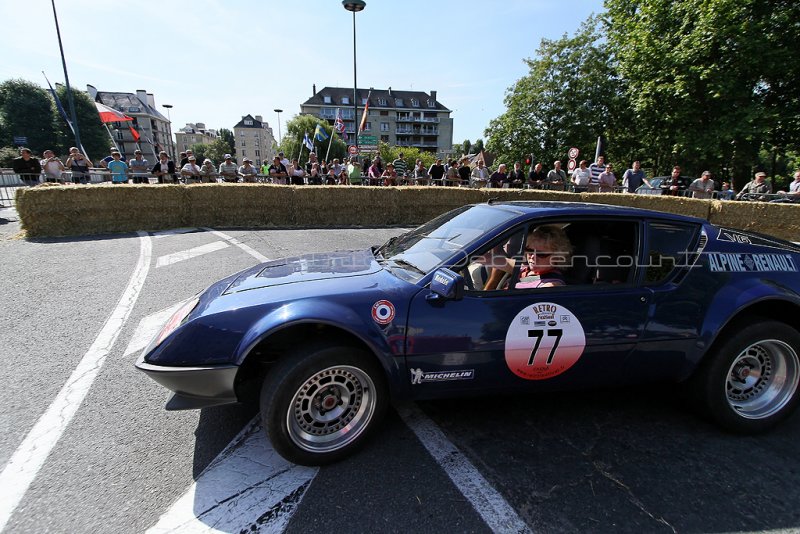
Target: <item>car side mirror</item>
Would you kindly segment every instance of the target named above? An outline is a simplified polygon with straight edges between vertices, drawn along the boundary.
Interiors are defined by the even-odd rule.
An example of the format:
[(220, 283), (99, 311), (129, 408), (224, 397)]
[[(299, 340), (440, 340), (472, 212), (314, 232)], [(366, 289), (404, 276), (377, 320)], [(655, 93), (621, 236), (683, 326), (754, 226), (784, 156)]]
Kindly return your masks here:
[(437, 270), (434, 274), (430, 284), (431, 293), (427, 298), (430, 300), (444, 299), (449, 300), (461, 300), (463, 297), (465, 283), (463, 276), (447, 268), (442, 268)]

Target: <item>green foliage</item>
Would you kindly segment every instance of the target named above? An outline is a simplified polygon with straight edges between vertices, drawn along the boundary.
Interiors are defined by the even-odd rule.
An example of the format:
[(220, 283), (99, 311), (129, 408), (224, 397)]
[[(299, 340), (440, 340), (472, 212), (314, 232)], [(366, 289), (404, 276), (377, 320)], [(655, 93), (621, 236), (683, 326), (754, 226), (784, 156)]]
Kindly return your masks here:
[(485, 149), (483, 139), (479, 138), (474, 144), (468, 147), (464, 146), (465, 149), (469, 148), (469, 150), (465, 150), (464, 153), (465, 154), (473, 153), (478, 154)]
[[(108, 133), (99, 118), (96, 106), (87, 93), (73, 90), (73, 96), (81, 141), (86, 153), (85, 155), (95, 163), (107, 154), (107, 150), (109, 146), (109, 138)], [(67, 157), (70, 146), (75, 146), (75, 138), (67, 124), (58, 112), (53, 100), (52, 113), (56, 138), (56, 143), (54, 149), (59, 156)], [(67, 95), (66, 87), (57, 87), (56, 92), (67, 114), (71, 117)]]
[(235, 137), (233, 132), (229, 129), (221, 128), (219, 131), (219, 136), (226, 142), (228, 147), (224, 153), (229, 153), (235, 156), (236, 152), (235, 145)]
[(12, 146), (14, 136), (24, 136), (28, 138), (27, 145), (33, 152), (38, 153), (55, 146), (55, 133), (53, 128), (52, 107), (52, 100), (44, 89), (28, 81), (20, 79), (11, 79), (0, 84), (0, 146)]
[[(605, 22), (597, 17), (590, 17), (572, 38), (566, 35), (556, 40), (543, 39), (533, 59), (528, 59), (529, 74), (517, 81), (507, 92), (505, 99), (507, 110), (503, 115), (491, 121), (485, 133), (488, 137), (487, 148), (500, 161), (524, 161), (526, 154), (533, 154), (535, 160), (543, 163), (567, 159), (567, 151), (571, 146), (579, 147), (583, 154), (594, 154), (597, 136), (605, 133), (616, 156), (629, 152), (629, 139), (635, 139), (635, 129), (626, 112), (627, 105), (610, 50), (602, 38)], [(471, 149), (475, 153), (483, 142), (479, 139)]]
[(7, 146), (0, 148), (0, 167), (7, 168), (12, 167), (12, 161), (20, 155), (17, 147)]
[(403, 156), (403, 160), (406, 164), (407, 172), (412, 172), (415, 167), (417, 159), (421, 159), (426, 169), (430, 167), (435, 162), (436, 154), (432, 152), (421, 150), (415, 147), (403, 147), (391, 146), (383, 142), (379, 142), (379, 153), (382, 160), (385, 163), (391, 162), (399, 158), (401, 153)]
[(203, 144), (199, 143), (192, 146), (192, 150), (197, 158), (197, 164), (201, 165), (204, 159), (208, 158), (217, 166), (224, 161), (224, 154), (232, 154), (229, 143), (224, 138), (218, 138), (208, 144)]
[(303, 166), (308, 159), (309, 150), (301, 144), (306, 132), (314, 143), (317, 156), (319, 160), (326, 159), (330, 138), (321, 142), (314, 139), (314, 132), (318, 124), (322, 125), (328, 135), (333, 137), (327, 161), (332, 161), (335, 157), (343, 161), (347, 156), (347, 145), (343, 142), (338, 134), (334, 135), (332, 125), (326, 121), (311, 115), (298, 115), (287, 121), (283, 138), (279, 148), (289, 160), (296, 158), (300, 154), (299, 163)]
[(470, 153), (472, 146), (471, 140), (467, 139), (463, 141), (463, 142), (460, 149), (461, 153), (460, 155), (464, 155), (472, 153), (471, 152)]

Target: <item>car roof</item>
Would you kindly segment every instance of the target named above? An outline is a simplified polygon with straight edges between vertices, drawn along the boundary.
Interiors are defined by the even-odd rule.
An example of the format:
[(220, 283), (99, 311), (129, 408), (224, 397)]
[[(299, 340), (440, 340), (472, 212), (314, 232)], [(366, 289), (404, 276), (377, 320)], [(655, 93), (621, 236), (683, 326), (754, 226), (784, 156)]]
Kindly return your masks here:
[(533, 214), (551, 216), (568, 215), (595, 216), (628, 216), (667, 219), (698, 224), (709, 224), (705, 219), (694, 217), (632, 207), (580, 202), (552, 201), (511, 201), (489, 200), (488, 204), (494, 207), (511, 211), (524, 215)]

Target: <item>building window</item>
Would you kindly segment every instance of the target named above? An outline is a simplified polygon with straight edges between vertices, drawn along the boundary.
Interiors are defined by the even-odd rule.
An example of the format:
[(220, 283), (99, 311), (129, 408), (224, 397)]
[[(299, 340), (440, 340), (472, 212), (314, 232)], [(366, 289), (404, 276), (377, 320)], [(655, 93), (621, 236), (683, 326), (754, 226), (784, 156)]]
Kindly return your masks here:
[(380, 116), (388, 116), (388, 111), (380, 111)]
[(395, 106), (398, 107), (402, 107), (404, 106), (404, 102), (402, 98), (395, 98)]
[(342, 96), (341, 103), (344, 105), (348, 105), (350, 104), (350, 100), (349, 97), (345, 97), (347, 96), (343, 97)]
[(244, 139), (242, 139), (240, 143), (241, 148), (246, 146), (246, 143)]
[(255, 150), (255, 156), (258, 157), (260, 156), (260, 150), (256, 149), (258, 150)]
[(242, 150), (241, 154), (243, 158), (247, 156), (246, 151), (244, 150)]
[(251, 126), (253, 125), (253, 121), (249, 119), (245, 119), (247, 120), (244, 120), (244, 125), (247, 126)]
[(123, 140), (123, 136), (122, 131), (117, 130), (116, 133), (117, 140)]
[(382, 132), (386, 132), (390, 131), (389, 124), (388, 122), (381, 122), (380, 125), (380, 131)]
[(420, 107), (420, 103), (418, 99), (411, 99), (411, 105), (414, 107)]
[(365, 125), (364, 131), (371, 131), (371, 122), (366, 122)]
[(364, 106), (367, 104), (368, 99), (365, 97), (361, 99), (361, 105)]
[(430, 98), (427, 102), (427, 106), (430, 108), (435, 108), (436, 106), (436, 104), (434, 100), (430, 100)]
[(333, 108), (326, 108), (324, 107), (320, 109), (320, 117), (322, 118), (331, 119), (335, 118), (335, 109)]
[(378, 101), (378, 105), (381, 106), (387, 106), (387, 100), (383, 98), (379, 98)]
[(332, 102), (331, 97), (327, 95), (324, 95), (323, 98), (323, 102), (326, 104), (331, 104)]

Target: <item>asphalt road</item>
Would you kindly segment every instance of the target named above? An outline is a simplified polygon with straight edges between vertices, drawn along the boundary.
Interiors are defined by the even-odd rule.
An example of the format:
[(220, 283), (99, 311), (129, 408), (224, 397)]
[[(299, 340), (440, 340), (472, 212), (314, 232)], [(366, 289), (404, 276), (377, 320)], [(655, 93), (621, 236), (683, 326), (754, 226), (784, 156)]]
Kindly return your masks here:
[[(376, 438), (351, 459), (309, 473), (310, 481), (283, 500), (283, 522), (275, 521), (272, 505), (251, 502), (258, 519), (248, 526), (249, 531), (326, 532), (483, 532), (500, 529), (465, 496), (464, 475), (483, 492), (495, 491), (529, 532), (726, 532), (800, 529), (800, 456), (796, 453), (800, 434), (800, 415), (768, 435), (758, 437), (731, 436), (691, 414), (667, 385), (631, 389), (418, 403), (417, 408), (463, 456), (464, 465), (438, 460), (408, 422), (393, 409)], [(210, 231), (142, 238), (135, 235), (30, 241), (0, 238), (0, 403), (0, 464), (5, 471), (99, 336), (134, 273), (144, 238), (153, 248), (141, 291), (91, 385), (7, 518), (4, 533), (79, 532), (210, 531), (237, 532), (243, 528), (230, 514), (213, 523), (200, 517), (200, 494), (217, 490), (223, 483), (208, 476), (222, 459), (233, 456), (263, 464), (267, 461), (237, 436), (258, 414), (252, 406), (232, 406), (185, 412), (164, 412), (165, 391), (132, 367), (137, 354), (128, 350), (148, 320), (216, 280), (257, 263), (252, 253)], [(366, 247), (400, 233), (400, 229), (324, 230), (222, 230), (225, 234), (270, 259), (303, 252)], [(201, 521), (160, 529), (184, 498)], [(204, 254), (178, 261), (175, 253), (206, 249)], [(235, 469), (227, 471), (230, 483), (249, 474)]]

